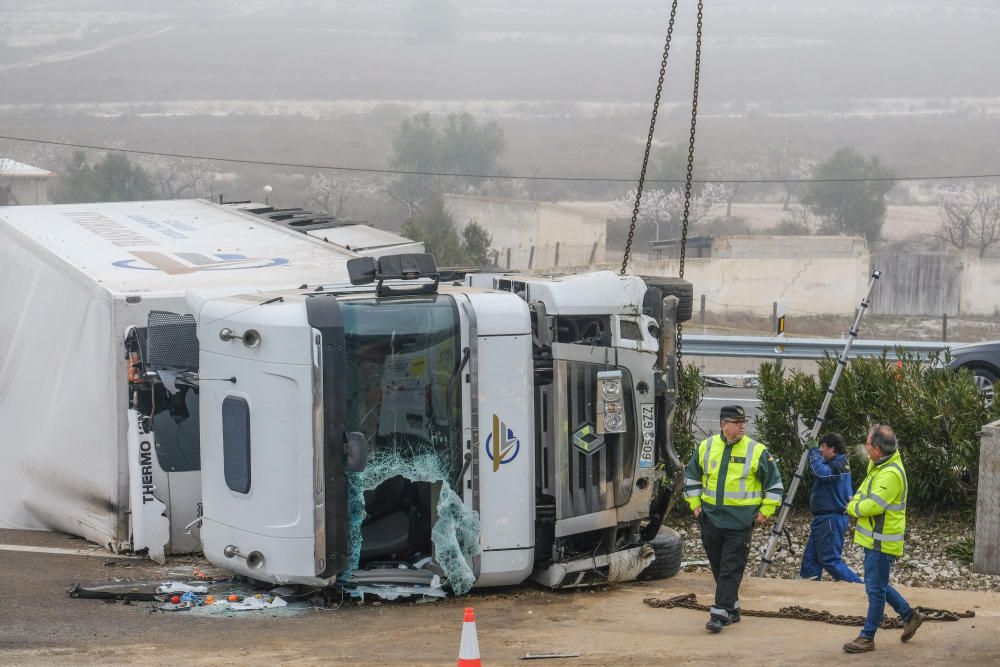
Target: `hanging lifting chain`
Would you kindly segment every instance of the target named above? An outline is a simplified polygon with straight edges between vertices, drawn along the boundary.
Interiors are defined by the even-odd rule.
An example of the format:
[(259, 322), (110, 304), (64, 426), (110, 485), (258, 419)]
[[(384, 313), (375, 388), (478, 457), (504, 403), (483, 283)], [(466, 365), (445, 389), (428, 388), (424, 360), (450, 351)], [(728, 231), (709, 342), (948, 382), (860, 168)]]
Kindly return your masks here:
[(651, 118), (636, 194), (631, 220), (627, 237), (622, 266), (620, 274), (625, 276), (630, 259), (631, 248), (638, 217), (644, 185), (654, 134), (666, 71), (678, 5), (678, 0), (673, 0), (670, 15), (664, 48), (661, 62)]
[[(671, 9), (650, 122), (637, 189), (622, 262), (621, 275), (625, 275), (630, 261), (632, 245), (636, 228), (655, 129), (676, 18), (678, 0), (673, 0)], [(692, 104), (688, 154), (686, 170), (678, 278), (684, 278), (686, 254), (686, 247), (689, 225), (692, 193), (701, 59), (703, 27), (703, 0), (699, 0), (697, 15), (696, 44)], [(682, 325), (679, 321), (676, 326), (676, 345), (678, 369), (682, 358)]]
[[(693, 177), (698, 106), (703, 27), (703, 0), (699, 0), (698, 4), (695, 59), (691, 116), (687, 166), (685, 182), (685, 193), (680, 246), (678, 278), (683, 279), (685, 271), (686, 247), (689, 225)], [(681, 372), (682, 350), (682, 324), (679, 320), (676, 324), (676, 348), (678, 376)]]

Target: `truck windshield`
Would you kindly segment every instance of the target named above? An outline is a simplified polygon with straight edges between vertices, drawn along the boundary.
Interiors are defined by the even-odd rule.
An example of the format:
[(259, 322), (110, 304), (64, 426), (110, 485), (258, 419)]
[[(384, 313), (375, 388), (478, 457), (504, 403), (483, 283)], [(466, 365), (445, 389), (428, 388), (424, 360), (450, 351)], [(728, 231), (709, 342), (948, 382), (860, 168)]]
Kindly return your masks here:
[(451, 296), (417, 298), (341, 300), (346, 342), (347, 428), (367, 436), (369, 451), (389, 448), (422, 451), (433, 449), (449, 467), (461, 452), (461, 415), (460, 384), (456, 379), (460, 361), (460, 335), (457, 308)]

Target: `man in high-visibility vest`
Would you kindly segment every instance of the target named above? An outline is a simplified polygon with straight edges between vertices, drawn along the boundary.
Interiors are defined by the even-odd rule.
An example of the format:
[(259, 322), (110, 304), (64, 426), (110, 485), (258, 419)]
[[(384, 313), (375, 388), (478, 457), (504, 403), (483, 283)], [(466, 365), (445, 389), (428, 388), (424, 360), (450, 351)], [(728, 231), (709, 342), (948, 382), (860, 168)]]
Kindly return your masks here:
[(765, 524), (782, 502), (783, 487), (778, 468), (764, 445), (745, 436), (746, 414), (743, 406), (731, 405), (720, 408), (720, 434), (703, 440), (692, 456), (685, 469), (685, 498), (699, 523), (702, 540), (716, 583), (715, 600), (705, 629), (717, 634), (727, 625), (741, 621), (739, 590), (748, 558), (754, 523)]
[(865, 445), (869, 461), (866, 478), (847, 505), (847, 513), (857, 519), (854, 541), (864, 549), (864, 582), (868, 600), (868, 609), (864, 626), (859, 636), (842, 647), (847, 653), (861, 653), (874, 650), (874, 636), (881, 623), (886, 602), (897, 612), (905, 623), (900, 641), (909, 641), (924, 620), (924, 615), (910, 607), (906, 600), (889, 584), (890, 573), (894, 560), (903, 553), (905, 525), (905, 511), (908, 492), (907, 479), (894, 433), (889, 426), (878, 424), (869, 431)]

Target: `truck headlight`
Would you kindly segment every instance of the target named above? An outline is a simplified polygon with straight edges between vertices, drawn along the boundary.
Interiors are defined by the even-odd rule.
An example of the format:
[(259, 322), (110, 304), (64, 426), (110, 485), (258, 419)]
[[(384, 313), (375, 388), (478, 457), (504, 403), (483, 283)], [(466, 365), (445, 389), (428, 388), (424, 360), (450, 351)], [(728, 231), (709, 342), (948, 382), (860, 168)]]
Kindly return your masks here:
[(621, 400), (622, 392), (621, 381), (606, 380), (602, 382), (601, 389), (602, 398), (607, 402), (616, 402)]
[(624, 431), (625, 420), (620, 413), (605, 413), (605, 420), (604, 418), (606, 432), (619, 432)]
[(600, 434), (625, 432), (627, 425), (624, 411), (625, 407), (623, 397), (623, 371), (615, 370), (613, 371), (600, 371), (597, 375), (597, 410), (596, 431)]

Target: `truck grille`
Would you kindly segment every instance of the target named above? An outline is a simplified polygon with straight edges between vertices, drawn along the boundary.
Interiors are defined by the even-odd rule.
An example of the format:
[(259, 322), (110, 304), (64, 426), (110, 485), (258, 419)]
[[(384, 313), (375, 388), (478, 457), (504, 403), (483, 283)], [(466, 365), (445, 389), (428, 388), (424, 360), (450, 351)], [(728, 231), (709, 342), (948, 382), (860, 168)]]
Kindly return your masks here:
[(620, 434), (598, 435), (595, 430), (597, 402), (596, 398), (597, 372), (613, 368), (602, 364), (557, 361), (554, 365), (553, 382), (540, 391), (536, 417), (539, 425), (540, 459), (538, 468), (541, 474), (542, 491), (557, 498), (557, 516), (561, 519), (589, 514), (615, 508), (627, 502), (631, 493), (636, 455), (634, 406), (631, 389), (631, 379), (625, 370), (627, 432)]

